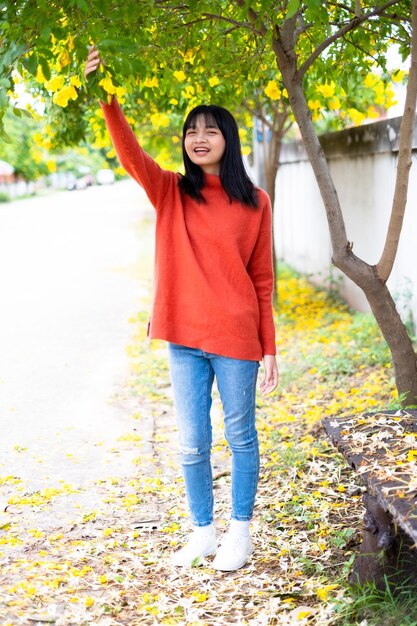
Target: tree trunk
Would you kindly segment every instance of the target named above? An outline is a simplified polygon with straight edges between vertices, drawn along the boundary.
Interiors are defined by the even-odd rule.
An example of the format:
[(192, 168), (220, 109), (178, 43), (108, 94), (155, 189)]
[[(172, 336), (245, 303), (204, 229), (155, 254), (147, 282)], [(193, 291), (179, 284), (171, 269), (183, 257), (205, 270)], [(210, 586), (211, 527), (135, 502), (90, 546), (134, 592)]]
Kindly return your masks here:
[(397, 389), (403, 406), (417, 405), (417, 359), (410, 339), (397, 311), (392, 297), (384, 281), (379, 277), (375, 268), (353, 254), (351, 245), (348, 241), (343, 217), (338, 196), (329, 169), (328, 164), (313, 124), (302, 86), (302, 78), (297, 71), (297, 61), (293, 44), (293, 34), (295, 23), (287, 20), (283, 29), (273, 41), (273, 46), (279, 68), (289, 95), (290, 103), (302, 137), (305, 148), (314, 172), (325, 207), (333, 250), (333, 263), (364, 291), (380, 329), (390, 349), (394, 364)]
[[(275, 184), (278, 171), (282, 141), (281, 133), (272, 130), (270, 140), (266, 145), (264, 167), (265, 184), (266, 190), (270, 198), (273, 211), (274, 213), (275, 201)], [(277, 271), (278, 263), (278, 257), (275, 240), (275, 234), (274, 219), (273, 222), (273, 266), (275, 271)], [(273, 296), (273, 302), (276, 307), (278, 304), (278, 298), (277, 291), (275, 288)], [(263, 138), (264, 144), (267, 140), (266, 133), (268, 133), (268, 129), (264, 127)]]

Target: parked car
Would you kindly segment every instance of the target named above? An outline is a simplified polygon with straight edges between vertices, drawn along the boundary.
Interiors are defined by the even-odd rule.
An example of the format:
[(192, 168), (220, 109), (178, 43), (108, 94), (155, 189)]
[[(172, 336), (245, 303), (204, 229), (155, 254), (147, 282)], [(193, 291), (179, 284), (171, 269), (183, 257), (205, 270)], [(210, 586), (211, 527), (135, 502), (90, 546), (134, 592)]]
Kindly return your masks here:
[(93, 178), (91, 174), (85, 174), (87, 175), (77, 177), (73, 175), (69, 175), (67, 178), (66, 188), (71, 191), (74, 190), (81, 190), (85, 189), (93, 184)]
[(109, 169), (102, 169), (97, 172), (96, 177), (96, 181), (98, 185), (113, 184), (115, 181), (115, 176), (113, 171)]

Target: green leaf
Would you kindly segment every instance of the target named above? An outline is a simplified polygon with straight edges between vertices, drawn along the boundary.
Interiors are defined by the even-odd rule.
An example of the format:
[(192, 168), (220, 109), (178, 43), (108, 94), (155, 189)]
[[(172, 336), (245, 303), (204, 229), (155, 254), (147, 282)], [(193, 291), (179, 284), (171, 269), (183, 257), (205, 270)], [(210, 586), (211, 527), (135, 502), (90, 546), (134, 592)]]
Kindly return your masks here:
[(51, 78), (51, 72), (50, 67), (46, 59), (44, 58), (39, 58), (39, 64), (41, 65), (42, 71), (43, 74), (46, 80), (50, 80)]
[(85, 13), (88, 13), (89, 9), (88, 2), (87, 4), (86, 0), (75, 0), (76, 5), (79, 9)]
[(129, 37), (118, 37), (116, 38), (107, 38), (103, 40), (99, 43), (99, 49), (105, 51), (115, 52), (122, 51), (126, 54), (137, 50), (137, 47), (132, 41)]
[(34, 52), (32, 55), (23, 60), (23, 65), (28, 72), (34, 76), (36, 75), (38, 64), (38, 58), (37, 56)]
[(289, 0), (287, 10), (286, 19), (287, 19), (291, 18), (296, 14), (300, 7), (300, 0)]

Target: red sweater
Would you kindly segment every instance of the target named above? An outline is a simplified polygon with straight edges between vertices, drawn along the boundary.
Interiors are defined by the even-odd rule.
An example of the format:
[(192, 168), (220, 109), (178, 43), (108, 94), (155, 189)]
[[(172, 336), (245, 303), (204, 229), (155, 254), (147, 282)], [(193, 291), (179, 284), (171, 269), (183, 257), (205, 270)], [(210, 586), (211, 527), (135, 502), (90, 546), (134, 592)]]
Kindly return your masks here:
[(265, 354), (275, 354), (275, 335), (272, 308), (272, 295), (274, 284), (272, 257), (272, 216), (269, 196), (258, 188), (259, 208), (255, 209), (229, 199), (217, 175), (206, 175), (206, 184), (201, 190), (208, 203), (199, 203), (180, 191), (178, 184), (179, 174), (163, 169), (141, 148), (116, 99), (109, 105), (102, 105), (107, 125), (122, 166), (144, 189), (156, 210), (156, 222), (154, 294), (149, 333), (151, 337), (233, 358), (259, 361)]

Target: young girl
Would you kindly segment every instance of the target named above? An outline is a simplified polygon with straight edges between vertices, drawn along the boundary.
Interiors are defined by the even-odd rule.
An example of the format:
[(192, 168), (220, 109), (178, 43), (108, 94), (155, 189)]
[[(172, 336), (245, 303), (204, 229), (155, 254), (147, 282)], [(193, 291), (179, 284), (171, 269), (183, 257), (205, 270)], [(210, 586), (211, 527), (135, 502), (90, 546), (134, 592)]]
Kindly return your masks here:
[[(168, 341), (170, 372), (179, 431), (181, 461), (193, 530), (186, 544), (173, 555), (173, 564), (188, 567), (198, 557), (215, 556), (213, 568), (223, 571), (233, 571), (243, 566), (253, 551), (249, 527), (253, 512), (259, 472), (259, 453), (255, 417), (255, 396), (259, 361), (263, 359), (265, 375), (259, 388), (264, 396), (277, 387), (278, 376), (275, 354), (275, 337), (272, 308), (273, 287), (271, 206), (267, 194), (254, 186), (244, 170), (237, 125), (233, 117), (225, 108), (213, 105), (199, 105), (188, 114), (183, 129), (184, 176), (161, 168), (140, 146), (117, 102), (114, 98), (110, 105), (101, 104), (109, 131), (122, 166), (144, 189), (156, 210), (156, 237), (153, 308), (147, 335)], [(213, 483), (210, 456), (212, 437), (210, 415), (214, 377), (217, 382), (223, 409), (225, 433), (232, 456), (232, 510), (230, 528), (218, 548), (213, 520)], [(85, 76), (96, 70), (100, 63), (99, 52), (92, 46), (87, 59)]]

